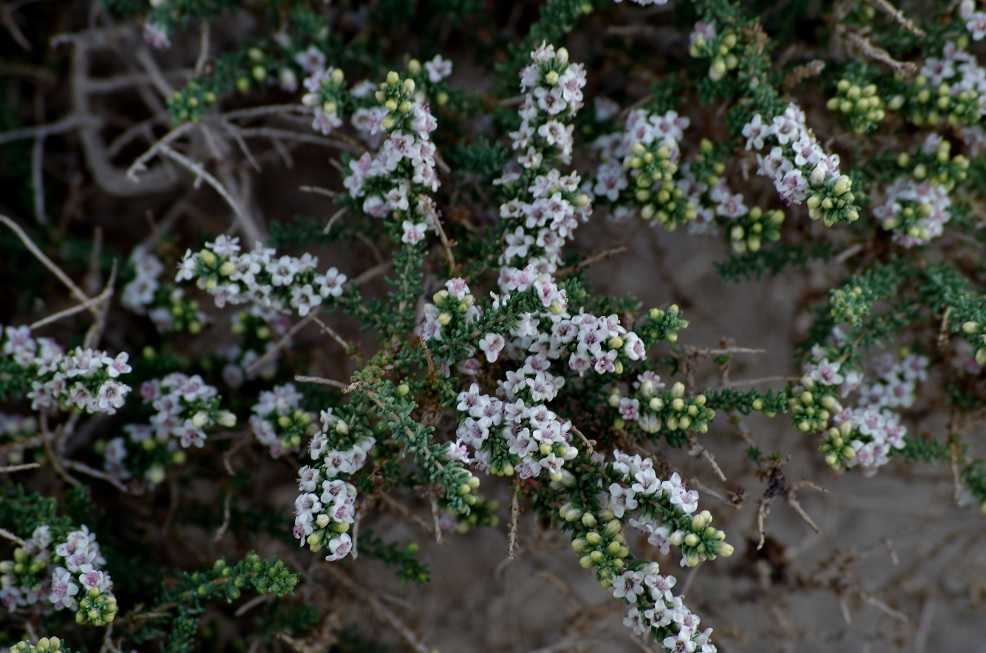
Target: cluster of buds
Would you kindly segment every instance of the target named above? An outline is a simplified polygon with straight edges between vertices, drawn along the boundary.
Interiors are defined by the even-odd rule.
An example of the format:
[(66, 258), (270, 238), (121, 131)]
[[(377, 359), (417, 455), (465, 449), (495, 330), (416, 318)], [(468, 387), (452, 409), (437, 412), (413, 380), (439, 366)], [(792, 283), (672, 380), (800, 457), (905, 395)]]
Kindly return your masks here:
[(677, 382), (668, 390), (660, 392), (663, 387), (659, 376), (651, 372), (646, 372), (639, 375), (632, 391), (625, 395), (616, 387), (612, 388), (608, 400), (609, 405), (619, 411), (619, 417), (614, 420), (613, 428), (620, 429), (628, 428), (628, 423), (635, 423), (644, 433), (655, 434), (663, 429), (673, 435), (677, 432), (693, 431), (699, 433), (706, 433), (716, 412), (706, 406), (707, 397), (701, 394), (690, 398), (685, 396), (685, 387), (681, 382)]
[(688, 327), (690, 322), (682, 318), (683, 313), (677, 304), (672, 304), (667, 309), (653, 308), (648, 312), (647, 319), (636, 331), (647, 345), (661, 341), (666, 341), (674, 344), (678, 338), (678, 332)]
[(427, 340), (441, 341), (447, 333), (456, 333), (462, 326), (473, 322), (480, 314), (479, 308), (475, 306), (475, 296), (469, 292), (468, 287), (462, 279), (452, 279), (445, 283), (445, 288), (434, 293), (432, 298), (433, 302), (424, 306), (423, 313), (423, 320), (417, 328), (418, 335)]
[(790, 399), (790, 406), (794, 427), (805, 433), (817, 433), (826, 428), (834, 412), (840, 409), (839, 398), (834, 384), (822, 382), (816, 382), (811, 375), (806, 374), (801, 378), (800, 383), (793, 388)]
[(10, 647), (10, 653), (72, 653), (67, 647), (63, 647), (61, 640), (57, 637), (42, 637), (34, 644), (27, 640), (19, 642)]
[(983, 334), (983, 325), (975, 321), (967, 321), (962, 324), (961, 329), (964, 334), (969, 337), (975, 348), (975, 360), (980, 365), (986, 365), (986, 334)]
[(754, 253), (759, 251), (764, 241), (775, 242), (779, 240), (781, 235), (780, 227), (785, 218), (783, 211), (779, 210), (764, 211), (758, 207), (753, 207), (746, 213), (732, 220), (726, 225), (730, 245), (734, 252), (741, 254), (749, 251)]
[(315, 272), (319, 260), (307, 253), (299, 258), (283, 255), (279, 257), (274, 249), (262, 247), (259, 242), (253, 251), (241, 254), (237, 238), (221, 236), (197, 253), (186, 251), (175, 280), (195, 280), (198, 286), (213, 295), (217, 306), (222, 307), (228, 302), (232, 304), (253, 303), (277, 313), (289, 313), (292, 308), (303, 317), (324, 302), (341, 296), (347, 277), (332, 266), (323, 275)]
[(268, 447), (272, 457), (277, 458), (287, 453), (297, 451), (306, 440), (318, 432), (318, 425), (313, 414), (303, 409), (301, 403), (304, 397), (293, 384), (288, 383), (260, 393), (258, 403), (253, 406), (249, 424), (260, 443)]
[(829, 110), (841, 112), (848, 120), (854, 132), (860, 134), (871, 132), (877, 128), (886, 115), (884, 102), (878, 94), (878, 90), (876, 84), (861, 82), (844, 76), (836, 84), (837, 95), (828, 100), (826, 105)]
[(580, 565), (584, 568), (594, 568), (597, 578), (605, 589), (612, 586), (617, 576), (626, 564), (626, 559), (631, 555), (622, 531), (623, 524), (615, 515), (612, 510), (607, 509), (599, 510), (598, 514), (566, 504), (560, 508), (560, 517), (573, 525), (572, 549), (580, 556)]
[(704, 58), (710, 61), (708, 76), (714, 82), (718, 82), (724, 78), (729, 71), (734, 71), (738, 66), (740, 53), (736, 51), (739, 40), (735, 33), (728, 31), (718, 34), (716, 22), (696, 22), (689, 41), (689, 54), (694, 58)]
[(327, 135), (343, 124), (341, 116), (348, 97), (344, 84), (345, 75), (341, 69), (330, 67), (326, 70), (320, 67), (302, 82), (308, 92), (302, 97), (302, 105), (313, 108), (314, 114), (312, 125), (313, 129)]

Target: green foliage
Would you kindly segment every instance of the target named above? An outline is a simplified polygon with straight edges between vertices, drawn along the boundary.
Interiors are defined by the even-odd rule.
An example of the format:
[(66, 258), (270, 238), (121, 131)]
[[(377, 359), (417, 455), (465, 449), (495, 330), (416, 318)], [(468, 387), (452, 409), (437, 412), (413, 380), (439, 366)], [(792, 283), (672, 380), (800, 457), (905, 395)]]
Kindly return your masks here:
[(412, 582), (420, 588), (430, 582), (430, 573), (428, 565), (419, 562), (417, 558), (419, 547), (417, 543), (412, 541), (402, 546), (394, 542), (386, 542), (371, 531), (364, 531), (359, 538), (360, 555), (379, 560), (395, 570), (396, 577), (401, 584)]

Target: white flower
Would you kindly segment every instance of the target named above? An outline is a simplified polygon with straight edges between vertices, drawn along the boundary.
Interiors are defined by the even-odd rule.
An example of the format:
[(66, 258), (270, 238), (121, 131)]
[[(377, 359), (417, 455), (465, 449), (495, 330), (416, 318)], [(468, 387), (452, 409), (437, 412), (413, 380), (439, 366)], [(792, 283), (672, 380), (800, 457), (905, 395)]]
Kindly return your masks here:
[(452, 72), (452, 61), (444, 59), (440, 55), (436, 55), (433, 59), (425, 63), (424, 66), (428, 74), (429, 82), (436, 83), (448, 77)]
[(479, 342), (479, 347), (485, 354), (488, 362), (492, 363), (496, 361), (505, 344), (505, 340), (501, 335), (494, 333), (487, 333)]

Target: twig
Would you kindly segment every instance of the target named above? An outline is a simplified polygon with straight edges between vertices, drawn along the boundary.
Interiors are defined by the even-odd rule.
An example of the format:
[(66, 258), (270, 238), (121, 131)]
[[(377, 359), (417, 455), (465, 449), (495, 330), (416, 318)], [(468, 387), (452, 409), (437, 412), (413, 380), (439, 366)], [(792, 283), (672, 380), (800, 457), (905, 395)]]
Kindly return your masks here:
[(792, 485), (786, 492), (786, 499), (788, 503), (795, 511), (816, 533), (820, 532), (819, 528), (802, 507), (796, 496), (796, 492), (803, 487), (808, 487), (823, 493), (827, 493), (827, 490), (807, 480), (803, 480)]
[(252, 242), (257, 242), (263, 239), (259, 228), (252, 219), (221, 183), (199, 163), (191, 160), (167, 145), (160, 145), (161, 153), (195, 174), (198, 180), (204, 180), (220, 194), (233, 210), (242, 229), (246, 240)]
[(919, 36), (923, 37), (926, 35), (924, 31), (916, 25), (909, 19), (905, 17), (901, 11), (895, 7), (887, 0), (870, 0), (875, 6), (886, 13), (899, 25), (905, 29)]
[(36, 463), (29, 463), (14, 465), (0, 467), (0, 474), (12, 473), (22, 471), (39, 468), (41, 464), (34, 462)]
[(301, 383), (313, 383), (331, 386), (347, 391), (349, 390), (350, 385), (336, 380), (322, 377), (295, 375), (294, 380)]
[(355, 350), (353, 344), (347, 341), (328, 325), (317, 317), (313, 315), (313, 319), (322, 330), (324, 332), (336, 341), (347, 352)]
[(586, 447), (586, 454), (592, 456), (595, 452), (593, 446), (596, 442), (593, 440), (589, 440), (578, 428), (573, 425), (570, 430), (578, 436)]
[(692, 455), (699, 455), (705, 459), (722, 482), (726, 482), (727, 478), (715, 459), (712, 453), (707, 450), (704, 446), (699, 443), (694, 433), (690, 433), (689, 436), (689, 442), (692, 446), (692, 452), (696, 452)]
[(450, 242), (438, 216), (436, 215), (433, 220), (434, 225), (441, 241), (449, 266), (450, 276), (456, 276), (457, 267), (455, 261)]
[(392, 261), (386, 261), (367, 270), (358, 276), (353, 281), (354, 285), (359, 286), (363, 285), (374, 278), (381, 276), (387, 272), (392, 266)]
[(559, 272), (559, 277), (579, 271), (588, 267), (596, 263), (630, 250), (629, 245), (621, 245), (600, 252), (589, 257), (572, 266), (564, 269)]
[(432, 649), (420, 640), (413, 632), (408, 625), (391, 610), (384, 605), (382, 601), (373, 594), (366, 591), (362, 586), (358, 586), (349, 576), (338, 567), (333, 565), (323, 565), (319, 568), (331, 576), (358, 600), (362, 600), (370, 606), (377, 617), (382, 621), (388, 624), (401, 636), (411, 649), (419, 653), (430, 653)]
[(397, 501), (387, 493), (382, 491), (378, 491), (377, 496), (392, 509), (398, 513), (403, 517), (408, 519), (416, 524), (429, 534), (433, 534), (433, 527), (426, 520), (417, 515), (412, 513), (402, 504)]
[(73, 130), (82, 125), (90, 123), (94, 126), (98, 124), (96, 120), (90, 117), (71, 115), (56, 122), (45, 125), (41, 125), (0, 133), (0, 144), (3, 144), (24, 139), (42, 139), (49, 136)]
[(32, 331), (42, 327), (85, 310), (88, 310), (111, 298), (114, 290), (112, 285), (107, 285), (107, 287), (98, 295), (82, 303), (55, 313), (47, 317), (32, 323), (29, 327)]
[(508, 558), (510, 561), (514, 560), (517, 541), (517, 534), (519, 514), (519, 503), (518, 499), (519, 489), (519, 483), (515, 483), (512, 491), (511, 512), (511, 521), (509, 525), (508, 548)]
[[(6, 224), (20, 239), (31, 253), (68, 288), (75, 297), (83, 302), (87, 302), (91, 299), (53, 262), (39, 249), (25, 232), (11, 219), (4, 215), (0, 214), (0, 223)], [(90, 307), (90, 311), (95, 313), (94, 308)]]
[(875, 45), (866, 37), (852, 30), (846, 29), (840, 25), (839, 30), (858, 51), (865, 56), (877, 62), (882, 63), (890, 68), (897, 74), (903, 76), (908, 76), (916, 72), (917, 66), (912, 62), (900, 62), (891, 57), (887, 51)]
[(129, 489), (117, 479), (106, 473), (100, 470), (95, 469), (81, 462), (69, 460), (65, 462), (65, 466), (92, 477), (101, 479), (109, 483), (122, 492), (129, 493)]
[(102, 123), (90, 113), (88, 99), (93, 91), (89, 76), (88, 48), (93, 44), (101, 44), (116, 36), (112, 30), (89, 30), (83, 35), (63, 35), (52, 39), (52, 46), (69, 42), (73, 47), (71, 74), (71, 95), (73, 112), (80, 120), (79, 136), (88, 169), (99, 186), (107, 192), (120, 197), (131, 197), (165, 191), (172, 189), (178, 181), (166, 167), (159, 167), (146, 173), (138, 186), (126, 173), (111, 164), (98, 127)]
[(288, 341), (303, 328), (314, 318), (314, 314), (310, 314), (291, 327), (287, 333), (281, 338), (275, 346), (267, 350), (264, 354), (254, 361), (245, 369), (245, 373), (249, 375), (253, 374), (261, 368), (278, 352), (285, 347)]
[(242, 616), (252, 609), (264, 603), (269, 602), (275, 598), (275, 594), (263, 594), (252, 598), (246, 602), (234, 612), (234, 616), (238, 618)]
[(31, 45), (29, 40), (24, 35), (17, 24), (10, 7), (5, 3), (0, 3), (0, 20), (7, 29), (13, 39), (24, 51), (31, 51)]
[(201, 76), (205, 69), (206, 64), (208, 60), (210, 45), (210, 24), (207, 20), (200, 23), (200, 51), (195, 66), (195, 77)]
[(223, 509), (223, 522), (217, 530), (213, 538), (214, 543), (218, 544), (229, 528), (231, 517), (231, 505), (232, 495), (231, 493), (227, 493), (224, 500)]
[(138, 174), (146, 170), (148, 162), (158, 155), (162, 147), (175, 140), (191, 129), (192, 123), (185, 122), (175, 127), (158, 140), (147, 150), (134, 160), (125, 173), (128, 178), (135, 182), (138, 182)]
[(433, 519), (435, 539), (437, 544), (442, 544), (443, 540), (440, 523), (440, 512), (436, 496), (434, 492), (431, 492), (429, 497), (431, 510)]
[(21, 546), (25, 546), (25, 541), (13, 533), (2, 528), (0, 528), (0, 537), (5, 538), (14, 542)]
[(936, 601), (934, 597), (929, 597), (925, 601), (922, 607), (921, 615), (918, 628), (914, 640), (914, 653), (924, 653), (930, 633), (931, 626), (933, 621), (936, 605)]

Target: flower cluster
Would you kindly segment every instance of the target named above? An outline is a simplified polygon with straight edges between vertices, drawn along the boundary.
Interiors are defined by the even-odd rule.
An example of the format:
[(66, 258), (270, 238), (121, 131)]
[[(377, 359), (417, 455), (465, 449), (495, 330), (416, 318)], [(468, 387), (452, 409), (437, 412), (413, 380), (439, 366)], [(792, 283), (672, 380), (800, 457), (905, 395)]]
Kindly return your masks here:
[(684, 194), (686, 189), (676, 177), (681, 157), (680, 144), (690, 121), (672, 110), (659, 115), (641, 108), (629, 112), (623, 131), (599, 137), (592, 143), (602, 161), (596, 172), (596, 181), (591, 188), (597, 199), (606, 199), (613, 205), (612, 220), (623, 221), (632, 213), (638, 211), (645, 220), (653, 220), (671, 230), (682, 224), (690, 223), (697, 218), (696, 205)]
[[(805, 432), (822, 432), (823, 438), (819, 448), (829, 466), (836, 470), (860, 468), (869, 476), (888, 461), (892, 452), (905, 446), (906, 427), (902, 425), (898, 409), (907, 409), (914, 403), (916, 383), (927, 378), (928, 358), (915, 354), (907, 354), (898, 360), (887, 354), (878, 359), (872, 367), (877, 379), (869, 383), (858, 369), (845, 368), (839, 360), (831, 360), (834, 350), (817, 346), (812, 349), (812, 356), (805, 366), (805, 372), (791, 399), (796, 425)], [(855, 405), (847, 405), (847, 398), (855, 392)]]
[(968, 178), (969, 160), (963, 155), (950, 156), (951, 143), (936, 133), (928, 135), (915, 154), (902, 153), (897, 158), (898, 166), (910, 171), (909, 175), (899, 176), (884, 192), (886, 199), (884, 204), (876, 207), (873, 212), (884, 228), (893, 232), (894, 241), (905, 247), (924, 244), (943, 233), (944, 226), (951, 217), (951, 191), (961, 182)]
[[(481, 393), (476, 383), (456, 397), (461, 421), (456, 433), (461, 442), (473, 448), (475, 465), (496, 474), (511, 475), (515, 470), (521, 479), (536, 477), (544, 470), (552, 480), (561, 480), (563, 464), (573, 459), (579, 452), (571, 443), (571, 421), (563, 421), (543, 403), (537, 403), (535, 397), (543, 401), (552, 400), (564, 379), (547, 374), (545, 369), (536, 372), (535, 366), (548, 367), (546, 359), (532, 356), (520, 371), (507, 374), (507, 381), (499, 384), (506, 397), (504, 401)], [(490, 442), (490, 434), (495, 431), (502, 437)], [(466, 455), (457, 454), (464, 462), (469, 460)]]
[(436, 191), (440, 184), (436, 170), (436, 148), (429, 136), (438, 126), (427, 102), (416, 94), (416, 84), (412, 78), (402, 79), (397, 72), (391, 71), (374, 96), (381, 105), (371, 117), (370, 134), (387, 133), (387, 138), (375, 154), (366, 152), (360, 158), (349, 161), (349, 172), (343, 182), (353, 201), (362, 198), (362, 210), (368, 215), (379, 218), (392, 217), (403, 231), (402, 242), (413, 245), (421, 241), (427, 230), (435, 228), (439, 215), (436, 205), (428, 194)]
[(965, 23), (966, 30), (967, 28), (973, 41), (979, 41), (986, 37), (986, 12), (974, 10), (976, 5), (975, 0), (963, 0), (959, 3), (958, 12), (959, 16)]
[(140, 475), (153, 485), (163, 481), (166, 467), (169, 463), (182, 464), (185, 459), (184, 448), (203, 448), (209, 432), (219, 426), (232, 427), (237, 422), (233, 412), (219, 408), (221, 399), (216, 388), (208, 384), (198, 375), (190, 376), (176, 372), (159, 379), (151, 380), (141, 384), (140, 393), (144, 406), (154, 410), (149, 423), (125, 425), (123, 430), (129, 435), (109, 440), (104, 451), (106, 471), (121, 480)]
[(192, 334), (199, 333), (205, 321), (205, 316), (199, 309), (198, 302), (185, 297), (184, 290), (168, 285), (162, 285), (160, 279), (165, 269), (161, 260), (140, 245), (132, 251), (129, 263), (135, 277), (124, 287), (121, 297), (121, 304), (132, 312), (149, 317), (160, 332), (167, 332), (188, 330)]
[(676, 585), (676, 577), (669, 575), (661, 575), (659, 565), (655, 562), (645, 562), (618, 575), (613, 584), (614, 597), (624, 599), (630, 606), (627, 616), (622, 622), (637, 636), (646, 635), (659, 642), (671, 653), (716, 653), (717, 649), (709, 640), (712, 633), (711, 627), (699, 632), (700, 618), (685, 606), (680, 596), (674, 596), (671, 590)]
[[(305, 465), (299, 471), (299, 495), (295, 503), (295, 524), (293, 532), (303, 545), (307, 543), (313, 552), (328, 548), (327, 561), (336, 561), (348, 555), (354, 545), (348, 531), (356, 516), (356, 488), (347, 480), (364, 466), (376, 442), (372, 436), (356, 437), (345, 420), (338, 417), (329, 409), (321, 412), (321, 428), (310, 443), (309, 452), (314, 465)], [(348, 445), (338, 449), (330, 447)]]
[(902, 107), (911, 122), (919, 126), (926, 124), (937, 125), (944, 121), (951, 125), (962, 125), (971, 126), (981, 123), (986, 111), (986, 72), (977, 62), (974, 56), (955, 42), (947, 41), (942, 49), (940, 57), (927, 57), (917, 75), (911, 80), (906, 92), (892, 98), (889, 107), (893, 109)]
[[(260, 377), (269, 380), (276, 374), (280, 355), (275, 343), (282, 338), (286, 338), (291, 326), (290, 320), (285, 316), (251, 303), (251, 305), (231, 316), (231, 332), (240, 338), (240, 343), (232, 343), (219, 349), (218, 356), (225, 362), (222, 369), (222, 378), (230, 387), (239, 388), (246, 380)], [(263, 356), (267, 356), (256, 369), (254, 364)], [(283, 345), (290, 346), (291, 342), (289, 337)]]
[(195, 279), (198, 286), (213, 295), (217, 306), (222, 307), (227, 303), (236, 304), (251, 302), (277, 313), (289, 313), (291, 308), (304, 317), (325, 301), (340, 297), (347, 277), (332, 266), (323, 274), (316, 273), (318, 258), (306, 253), (299, 258), (283, 255), (278, 257), (276, 250), (257, 244), (253, 251), (241, 254), (237, 237), (220, 236), (196, 254), (188, 250), (180, 264), (176, 281)]
[(297, 451), (306, 439), (316, 433), (318, 429), (313, 414), (300, 407), (304, 397), (293, 384), (289, 383), (260, 392), (259, 401), (251, 409), (252, 414), (249, 420), (249, 425), (260, 443), (268, 447), (272, 457), (276, 458), (290, 452)]
[(40, 525), (34, 529), (31, 537), (13, 551), (13, 559), (0, 562), (0, 605), (11, 612), (45, 602), (55, 610), (68, 609), (76, 610), (76, 622), (102, 627), (112, 621), (119, 608), (113, 595), (111, 577), (100, 568), (106, 564), (94, 535), (84, 526), (79, 530), (69, 532), (52, 548), (55, 536), (48, 525)]
[[(801, 204), (807, 200), (811, 219), (821, 219), (829, 227), (837, 221), (854, 222), (859, 216), (849, 178), (839, 173), (839, 158), (837, 154), (827, 155), (806, 123), (804, 111), (792, 103), (780, 114), (770, 118), (758, 113), (743, 127), (742, 134), (747, 139), (746, 149), (756, 151), (760, 174), (772, 178), (781, 199), (787, 203)], [(758, 152), (768, 148), (766, 157)]]
[(929, 180), (919, 181), (910, 176), (900, 176), (884, 190), (885, 202), (873, 209), (873, 215), (877, 218), (884, 229), (893, 232), (893, 240), (905, 248), (925, 244), (934, 238), (941, 236), (950, 217), (951, 198), (948, 192), (943, 186), (934, 184)]
[(304, 80), (303, 85), (308, 92), (302, 97), (302, 104), (314, 108), (314, 117), (312, 123), (312, 128), (326, 136), (343, 124), (340, 114), (340, 110), (345, 98), (345, 92), (343, 84), (345, 78), (343, 70), (331, 67), (324, 69), (324, 55), (322, 55), (320, 64), (311, 71), (311, 75)]
[(567, 123), (583, 105), (583, 90), (586, 80), (584, 67), (580, 64), (570, 63), (568, 52), (564, 47), (556, 51), (553, 45), (543, 43), (531, 55), (531, 62), (520, 71), (520, 83), (524, 98), (519, 113), (521, 120), (520, 128), (510, 134), (513, 149), (520, 152), (519, 160), (524, 169), (538, 170), (545, 156), (566, 163), (570, 162), (574, 144), (573, 135), (573, 125)]
[(566, 502), (560, 509), (561, 518), (572, 528), (572, 547), (580, 556), (581, 567), (594, 568), (603, 587), (611, 587), (615, 597), (624, 599), (631, 606), (625, 623), (637, 635), (649, 635), (670, 651), (716, 651), (709, 641), (711, 628), (699, 633), (699, 618), (683, 605), (680, 597), (674, 597), (670, 590), (677, 582), (673, 576), (660, 576), (658, 563), (645, 560), (626, 564), (630, 553), (621, 529), (624, 522), (648, 534), (648, 541), (666, 555), (673, 544), (683, 552), (682, 566), (696, 566), (701, 560), (732, 556), (733, 547), (724, 541), (724, 532), (711, 527), (712, 517), (706, 510), (696, 514), (698, 494), (684, 487), (677, 472), (664, 482), (656, 476), (653, 460), (615, 450), (612, 462), (605, 467), (604, 477), (612, 481), (606, 492), (604, 507), (600, 510), (588, 510)]
[[(727, 557), (733, 553), (733, 547), (725, 542), (723, 531), (711, 528), (712, 516), (707, 510), (695, 515), (698, 504), (698, 493), (685, 487), (677, 473), (662, 481), (656, 474), (652, 460), (638, 455), (631, 456), (616, 449), (613, 453), (614, 462), (609, 466), (609, 476), (614, 481), (609, 487), (608, 507), (616, 517), (629, 520), (629, 525), (648, 534), (648, 541), (666, 555), (674, 544), (682, 553), (681, 566), (693, 567), (705, 560), (713, 560), (720, 555)], [(630, 518), (631, 513), (638, 515)]]
[(113, 358), (104, 351), (78, 347), (67, 354), (53, 339), (32, 337), (28, 326), (16, 327), (0, 325), (0, 375), (10, 375), (30, 387), (27, 396), (32, 402), (32, 409), (45, 412), (74, 408), (90, 413), (114, 414), (124, 403), (130, 387), (119, 381), (119, 377), (132, 371), (128, 362), (129, 355), (124, 351)]

